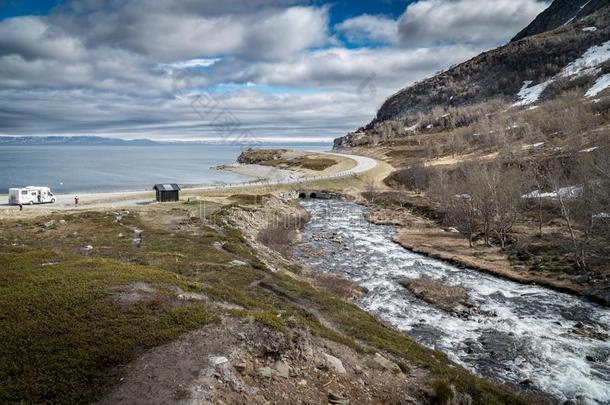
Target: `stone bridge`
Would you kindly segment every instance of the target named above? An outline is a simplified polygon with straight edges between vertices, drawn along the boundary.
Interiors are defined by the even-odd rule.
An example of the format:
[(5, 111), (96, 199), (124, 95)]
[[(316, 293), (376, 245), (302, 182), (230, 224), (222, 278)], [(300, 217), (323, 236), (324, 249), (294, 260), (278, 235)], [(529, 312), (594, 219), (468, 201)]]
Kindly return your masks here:
[(298, 192), (298, 198), (303, 199), (309, 198), (316, 199), (331, 199), (337, 197), (337, 194), (332, 192), (321, 190), (301, 190), (299, 191)]

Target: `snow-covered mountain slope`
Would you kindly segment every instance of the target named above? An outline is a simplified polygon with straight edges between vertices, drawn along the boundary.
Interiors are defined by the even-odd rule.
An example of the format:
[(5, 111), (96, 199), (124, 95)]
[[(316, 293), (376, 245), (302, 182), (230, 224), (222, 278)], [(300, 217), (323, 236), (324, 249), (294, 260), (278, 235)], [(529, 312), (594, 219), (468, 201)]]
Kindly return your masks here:
[[(600, 78), (610, 73), (610, 2), (603, 0), (606, 6), (589, 15), (550, 31), (528, 37), (480, 55), (447, 71), (403, 89), (385, 101), (370, 126), (385, 121), (404, 118), (417, 113), (428, 112), (437, 107), (453, 107), (473, 105), (493, 99), (499, 99), (520, 105), (530, 104), (539, 100), (548, 99), (571, 89), (587, 87), (593, 94), (607, 82)], [(580, 4), (585, 11), (592, 4), (598, 4), (596, 0), (588, 4)]]
[(548, 87), (559, 80), (565, 79), (569, 82), (582, 77), (595, 77), (596, 81), (586, 92), (586, 97), (592, 97), (604, 90), (610, 85), (608, 78), (610, 74), (602, 74), (605, 70), (605, 65), (610, 59), (610, 40), (602, 44), (592, 46), (579, 58), (566, 66), (559, 74), (552, 78), (530, 87), (533, 81), (525, 81), (522, 89), (518, 94), (519, 100), (513, 106), (521, 106), (531, 104), (537, 102)]

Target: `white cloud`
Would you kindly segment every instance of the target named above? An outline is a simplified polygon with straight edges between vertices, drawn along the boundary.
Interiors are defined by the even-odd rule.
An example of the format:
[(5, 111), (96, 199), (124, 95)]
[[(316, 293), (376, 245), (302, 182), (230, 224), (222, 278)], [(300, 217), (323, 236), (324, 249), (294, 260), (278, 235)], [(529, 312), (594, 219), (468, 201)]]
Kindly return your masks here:
[(26, 16), (20, 17), (10, 18), (0, 22), (0, 55), (18, 55), (25, 60), (50, 59), (59, 59), (67, 61), (74, 61), (82, 55), (84, 50), (79, 40), (68, 35), (59, 28), (51, 26), (47, 23), (47, 19), (43, 17)]
[(549, 5), (549, 1), (527, 0), (421, 0), (408, 6), (405, 12), (399, 20), (399, 30), (402, 42), (407, 45), (418, 46), (426, 46), (451, 43), (463, 43), (494, 44), (508, 40), (529, 23)]
[(341, 23), (336, 25), (335, 29), (346, 37), (350, 42), (358, 44), (367, 43), (371, 41), (384, 44), (395, 44), (399, 41), (398, 28), (397, 22), (390, 18), (383, 16), (376, 16), (366, 14), (346, 20)]
[(226, 14), (202, 14), (198, 12), (184, 13), (185, 5), (178, 2), (162, 1), (158, 3), (146, 3), (147, 7), (142, 5), (142, 0), (133, 0), (122, 3), (118, 8), (102, 7), (84, 16), (80, 13), (53, 15), (53, 23), (79, 37), (90, 48), (105, 46), (121, 48), (164, 61), (231, 54), (255, 59), (283, 57), (310, 47), (324, 45), (328, 39), (328, 8), (295, 6), (287, 8), (267, 7), (262, 6), (248, 13)]
[(403, 49), (388, 48), (366, 48), (356, 49), (334, 48), (308, 52), (297, 57), (278, 62), (264, 62), (253, 64), (241, 70), (232, 66), (227, 70), (241, 81), (248, 81), (262, 84), (288, 86), (304, 86), (331, 89), (340, 89), (344, 91), (354, 91), (361, 83), (372, 75), (376, 76), (374, 84), (381, 89), (395, 90), (422, 78), (442, 68), (474, 56), (481, 49), (465, 46), (414, 49), (406, 53)]
[[(511, 6), (506, 0), (496, 0), (497, 8), (476, 1), (478, 10), (471, 16), (463, 10), (475, 0), (423, 0), (408, 8), (401, 19), (393, 20), (383, 16), (361, 15), (337, 25), (335, 30), (353, 43), (377, 43), (382, 47), (348, 49), (329, 34), (329, 8), (302, 5), (300, 0), (213, 1), (209, 0), (81, 0), (65, 3), (47, 17), (18, 17), (0, 21), (0, 134), (95, 134), (166, 138), (199, 138), (216, 136), (209, 117), (201, 117), (192, 110), (189, 100), (178, 96), (214, 88), (221, 100), (220, 107), (234, 114), (243, 126), (259, 136), (336, 136), (357, 128), (371, 119), (384, 99), (399, 89), (452, 64), (461, 62), (492, 45), (476, 38), (485, 37), (495, 42), (497, 27), (481, 22), (495, 10), (511, 27), (506, 37), (522, 28), (522, 14), (533, 13), (534, 0), (513, 0), (526, 9)], [(447, 28), (424, 27), (440, 20)], [(426, 8), (434, 2), (439, 10)], [(420, 23), (412, 23), (415, 17), (422, 18)]]

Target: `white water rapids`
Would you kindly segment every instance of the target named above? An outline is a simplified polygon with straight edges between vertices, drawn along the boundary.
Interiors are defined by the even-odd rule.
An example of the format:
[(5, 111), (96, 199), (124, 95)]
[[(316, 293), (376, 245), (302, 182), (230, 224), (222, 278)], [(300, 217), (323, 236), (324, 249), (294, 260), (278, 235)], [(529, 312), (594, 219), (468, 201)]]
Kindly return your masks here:
[[(571, 400), (587, 404), (610, 404), (610, 342), (579, 336), (572, 331), (578, 323), (604, 331), (610, 331), (610, 310), (573, 296), (537, 286), (523, 285), (472, 270), (458, 268), (449, 264), (414, 253), (392, 242), (395, 227), (370, 224), (363, 216), (367, 208), (348, 202), (337, 200), (302, 200), (302, 204), (312, 216), (303, 233), (303, 242), (296, 250), (299, 257), (313, 269), (345, 277), (366, 288), (368, 292), (358, 303), (362, 308), (373, 313), (421, 343), (447, 353), (451, 359), (476, 373), (510, 384), (518, 384), (526, 380), (530, 388), (550, 395), (560, 401)], [(471, 298), (481, 310), (495, 312), (497, 317), (482, 315), (461, 318), (443, 311), (417, 298), (398, 283), (403, 277), (418, 278), (424, 277), (448, 285), (466, 287)], [(344, 243), (333, 243), (329, 237), (334, 233), (340, 235)]]

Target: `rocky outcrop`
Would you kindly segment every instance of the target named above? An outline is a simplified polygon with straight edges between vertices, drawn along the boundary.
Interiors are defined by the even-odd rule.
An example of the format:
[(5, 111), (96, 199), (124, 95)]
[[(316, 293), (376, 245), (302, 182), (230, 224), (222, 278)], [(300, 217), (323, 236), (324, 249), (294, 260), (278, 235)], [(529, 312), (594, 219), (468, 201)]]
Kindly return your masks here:
[(600, 9), (608, 5), (608, 0), (555, 0), (546, 10), (539, 15), (531, 24), (516, 35), (512, 40), (514, 42), (530, 36), (535, 35), (561, 27), (572, 23), (595, 12)]
[(413, 404), (424, 403), (415, 398), (426, 396), (425, 373), (405, 375), (396, 364), (379, 354), (360, 353), (346, 346), (315, 336), (300, 328), (285, 332), (275, 331), (254, 322), (225, 318), (221, 323), (201, 328), (185, 335), (173, 342), (154, 348), (123, 368), (120, 381), (109, 394), (100, 400), (98, 404), (135, 403), (209, 404), (247, 404), (327, 403), (340, 405), (374, 403), (396, 403)]

